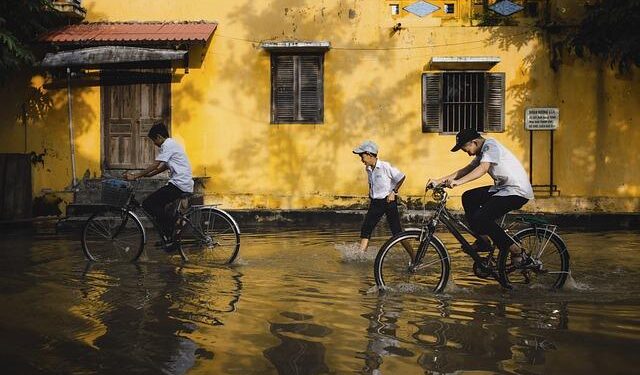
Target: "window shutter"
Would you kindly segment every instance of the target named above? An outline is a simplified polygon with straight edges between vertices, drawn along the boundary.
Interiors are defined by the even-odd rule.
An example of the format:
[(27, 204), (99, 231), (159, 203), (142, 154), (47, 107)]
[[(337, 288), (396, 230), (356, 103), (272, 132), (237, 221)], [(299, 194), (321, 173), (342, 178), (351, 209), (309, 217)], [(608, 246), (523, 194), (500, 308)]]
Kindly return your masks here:
[(504, 132), (505, 87), (505, 73), (485, 73), (485, 117), (484, 132)]
[(422, 78), (422, 132), (437, 132), (441, 131), (442, 127), (442, 73), (423, 73)]
[(295, 71), (294, 56), (290, 55), (272, 55), (272, 123), (289, 122), (293, 122), (295, 118), (294, 97), (295, 99)]
[(299, 57), (299, 104), (298, 120), (302, 122), (310, 122), (317, 123), (323, 121), (323, 98), (322, 75), (322, 55), (304, 55)]

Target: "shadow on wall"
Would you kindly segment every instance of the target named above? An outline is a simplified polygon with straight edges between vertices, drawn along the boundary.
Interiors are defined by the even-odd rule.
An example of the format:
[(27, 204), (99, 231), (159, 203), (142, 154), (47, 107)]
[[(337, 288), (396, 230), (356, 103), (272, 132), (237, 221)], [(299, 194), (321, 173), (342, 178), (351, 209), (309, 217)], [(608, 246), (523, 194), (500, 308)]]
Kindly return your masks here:
[[(382, 86), (377, 84), (378, 78), (390, 71), (401, 71), (402, 61), (394, 51), (358, 51), (330, 50), (325, 56), (324, 70), (325, 116), (324, 123), (316, 125), (268, 124), (271, 92), (270, 81), (264, 77), (269, 71), (269, 54), (258, 47), (258, 42), (265, 40), (330, 40), (332, 46), (350, 46), (358, 43), (358, 17), (364, 5), (339, 3), (334, 7), (326, 7), (322, 4), (292, 7), (289, 0), (277, 0), (258, 13), (249, 2), (232, 10), (232, 21), (251, 32), (239, 37), (247, 40), (228, 40), (230, 47), (224, 52), (233, 57), (222, 61), (221, 72), (237, 70), (239, 65), (246, 67), (245, 74), (220, 76), (222, 80), (233, 81), (234, 92), (227, 93), (238, 103), (243, 103), (244, 117), (248, 113), (259, 113), (246, 119), (255, 127), (233, 149), (228, 160), (227, 175), (222, 179), (239, 182), (257, 178), (270, 182), (270, 186), (284, 188), (280, 193), (285, 195), (334, 194), (339, 191), (356, 192), (355, 186), (363, 185), (360, 173), (352, 178), (338, 175), (338, 164), (350, 156), (344, 155), (365, 138), (384, 139), (383, 157), (390, 156), (396, 165), (410, 163), (415, 155), (429, 152), (424, 142), (413, 142), (420, 133), (420, 107), (401, 108), (389, 98), (403, 97), (420, 89), (420, 69), (402, 76), (393, 84)], [(376, 40), (366, 41), (372, 45), (392, 47), (398, 44), (399, 38), (389, 38), (388, 30), (380, 29)], [(275, 175), (268, 175), (269, 168), (256, 169), (259, 176), (242, 174), (247, 170), (254, 169), (261, 163), (268, 163)], [(385, 70), (365, 74), (372, 62), (385, 61)], [(358, 77), (358, 87), (348, 84)], [(354, 157), (353, 163), (356, 167), (359, 163)]]
[[(542, 29), (535, 29), (533, 33), (519, 35), (510, 27), (486, 27), (492, 34), (486, 45), (499, 44), (504, 51), (514, 47), (520, 50), (533, 34), (538, 39), (537, 47), (523, 59), (517, 78), (507, 77), (507, 97), (513, 107), (507, 114), (507, 134), (525, 149), (529, 149), (529, 134), (524, 130), (524, 113), (528, 107), (558, 107), (560, 111), (560, 125), (555, 134), (554, 182), (558, 184), (563, 196), (587, 196), (632, 197), (640, 194), (640, 180), (634, 172), (640, 168), (640, 159), (637, 152), (631, 147), (627, 147), (629, 141), (640, 140), (640, 127), (635, 109), (640, 105), (640, 88), (637, 68), (626, 76), (622, 76), (605, 63), (596, 59), (581, 60), (569, 54)], [(534, 143), (534, 184), (549, 183), (549, 165), (548, 152), (550, 146), (548, 132), (536, 132)], [(575, 172), (582, 174), (576, 181)]]
[[(34, 197), (33, 216), (60, 214), (59, 205), (63, 200), (69, 202), (73, 198), (67, 190), (71, 184), (71, 167), (69, 138), (67, 90), (48, 90), (44, 88), (44, 82), (52, 80), (50, 76), (44, 77), (45, 72), (22, 71), (0, 89), (0, 97), (4, 103), (9, 103), (0, 114), (0, 133), (3, 139), (3, 152), (15, 152), (29, 154), (32, 162), (32, 185), (34, 189)], [(93, 103), (86, 101), (85, 92), (82, 88), (72, 88), (73, 109), (76, 116), (73, 117), (75, 137), (82, 136), (98, 119)], [(89, 165), (90, 161), (80, 153), (76, 153), (76, 165)]]

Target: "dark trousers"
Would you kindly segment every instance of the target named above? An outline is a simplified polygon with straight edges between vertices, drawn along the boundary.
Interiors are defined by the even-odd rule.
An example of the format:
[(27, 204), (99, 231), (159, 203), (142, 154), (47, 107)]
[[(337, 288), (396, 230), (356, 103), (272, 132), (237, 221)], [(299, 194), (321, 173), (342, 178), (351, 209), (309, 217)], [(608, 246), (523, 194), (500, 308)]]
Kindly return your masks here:
[(169, 203), (172, 203), (181, 197), (182, 191), (174, 185), (169, 183), (151, 194), (142, 202), (142, 206), (146, 212), (152, 216), (159, 226), (160, 232), (164, 235), (170, 237), (172, 234), (176, 218), (175, 217), (174, 207)]
[(393, 235), (401, 232), (402, 231), (397, 203), (397, 199), (391, 202), (387, 202), (386, 198), (382, 199), (371, 199), (369, 208), (366, 214), (361, 230), (361, 238), (370, 238), (375, 227), (381, 219), (382, 215), (386, 215), (387, 221)]
[(526, 198), (514, 195), (508, 196), (494, 196), (495, 193), (489, 192), (490, 186), (484, 186), (466, 191), (462, 196), (462, 202), (467, 220), (471, 228), (476, 234), (487, 235), (490, 237), (499, 249), (506, 249), (514, 243), (501, 227), (495, 221), (512, 210), (518, 209), (528, 202)]

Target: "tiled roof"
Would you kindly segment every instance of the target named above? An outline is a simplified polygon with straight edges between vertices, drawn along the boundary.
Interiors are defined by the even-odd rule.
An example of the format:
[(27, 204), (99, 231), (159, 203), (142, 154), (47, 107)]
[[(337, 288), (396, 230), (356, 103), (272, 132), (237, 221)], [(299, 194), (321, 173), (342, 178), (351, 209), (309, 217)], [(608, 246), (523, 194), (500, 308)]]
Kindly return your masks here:
[(185, 42), (207, 42), (217, 27), (217, 23), (200, 21), (202, 22), (129, 22), (90, 23), (70, 25), (52, 31), (39, 38), (40, 42), (59, 44), (89, 44), (122, 43), (126, 44), (135, 43), (151, 43), (168, 41)]

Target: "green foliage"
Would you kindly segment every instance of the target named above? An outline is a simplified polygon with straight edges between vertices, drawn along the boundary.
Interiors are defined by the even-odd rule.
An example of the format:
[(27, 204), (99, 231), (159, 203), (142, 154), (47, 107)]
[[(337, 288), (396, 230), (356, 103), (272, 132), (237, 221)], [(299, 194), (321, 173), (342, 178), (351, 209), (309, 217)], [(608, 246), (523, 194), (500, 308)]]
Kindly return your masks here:
[(13, 72), (24, 66), (33, 64), (36, 59), (33, 48), (37, 36), (54, 26), (60, 19), (59, 13), (52, 7), (51, 0), (0, 0), (0, 83), (4, 82)]
[(609, 62), (623, 72), (628, 71), (633, 65), (640, 66), (640, 0), (600, 0), (591, 5), (587, 5), (585, 17), (574, 32), (569, 33), (568, 44), (569, 48), (580, 58), (595, 56)]

